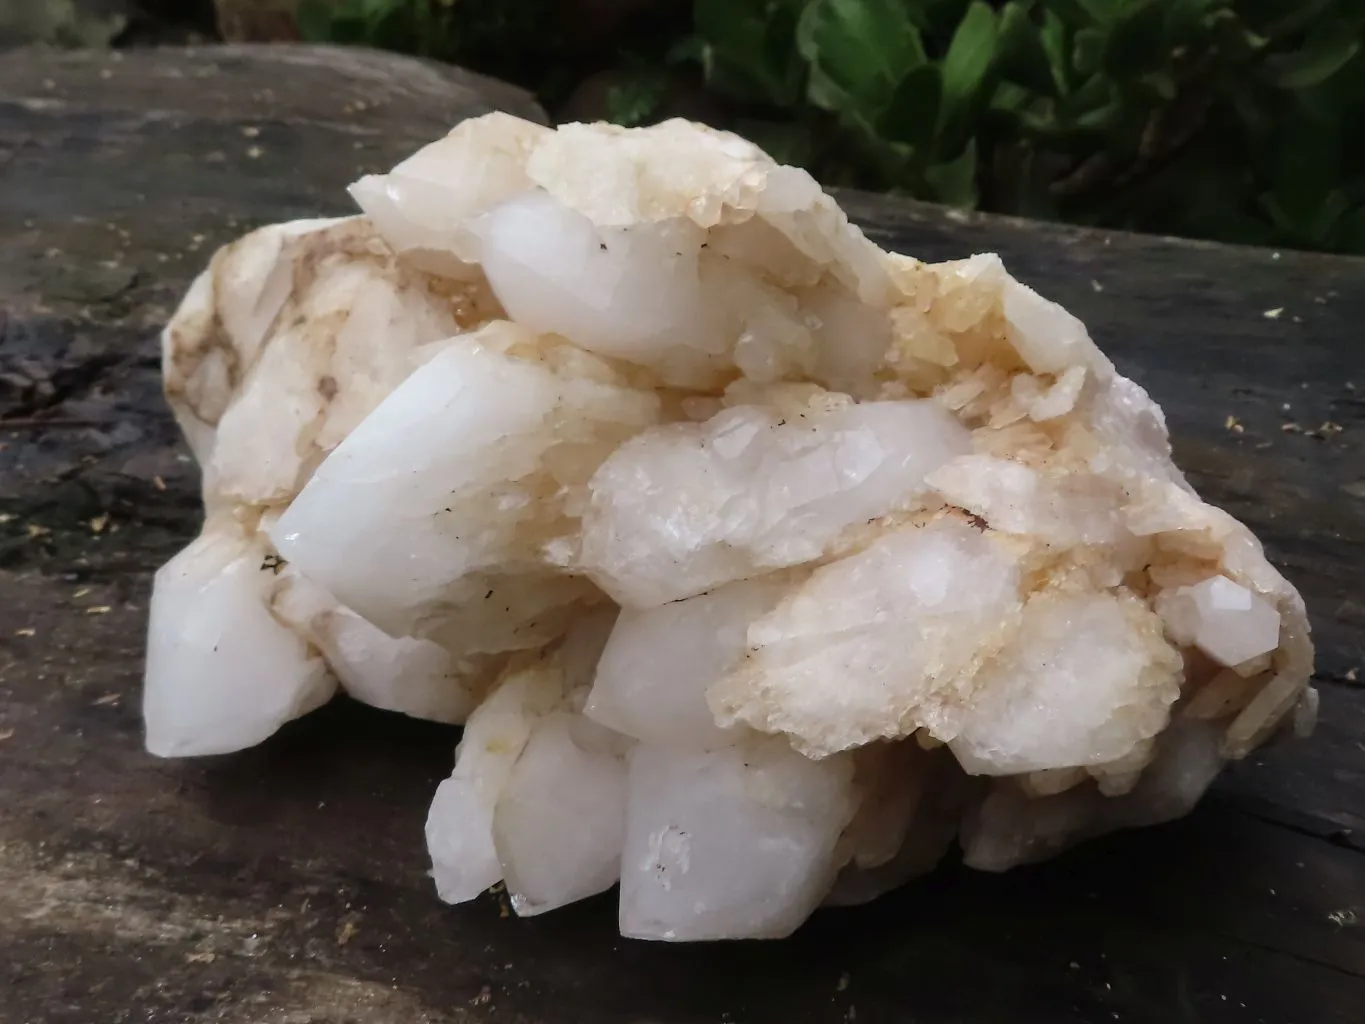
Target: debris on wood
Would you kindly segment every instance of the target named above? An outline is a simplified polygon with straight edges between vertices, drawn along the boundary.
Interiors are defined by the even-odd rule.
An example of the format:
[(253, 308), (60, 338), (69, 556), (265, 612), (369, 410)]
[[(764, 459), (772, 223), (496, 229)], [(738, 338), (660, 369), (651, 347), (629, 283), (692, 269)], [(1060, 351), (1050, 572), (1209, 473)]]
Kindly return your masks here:
[(342, 924), (339, 928), (336, 935), (336, 943), (341, 946), (346, 946), (357, 933), (358, 929), (353, 920), (348, 918)]

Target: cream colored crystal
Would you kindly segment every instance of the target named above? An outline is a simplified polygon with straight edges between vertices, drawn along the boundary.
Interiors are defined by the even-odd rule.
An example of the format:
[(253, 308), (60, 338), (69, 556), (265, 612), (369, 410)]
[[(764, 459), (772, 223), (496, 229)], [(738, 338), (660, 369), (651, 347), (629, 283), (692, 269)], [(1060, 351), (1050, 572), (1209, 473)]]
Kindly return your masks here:
[(160, 756), (195, 756), (225, 753), (258, 744), (289, 720), (327, 702), (337, 685), (304, 638), (274, 617), (269, 608), (278, 581), (264, 566), (269, 551), (261, 538), (248, 536), (231, 522), (209, 520), (203, 534), (156, 573), (149, 616), (149, 636), (143, 710), (148, 750)]
[(496, 114), (467, 122), (393, 169), (352, 187), (364, 217), (266, 227), (217, 254), (166, 330), (166, 392), (205, 475), (205, 533), (157, 576), (144, 703), (149, 748), (163, 756), (223, 752), (255, 743), (340, 688), (377, 706), (467, 726), (426, 822), (437, 893), (458, 903), (504, 881), (517, 914), (537, 914), (619, 885), (622, 934), (677, 941), (788, 935), (820, 904), (866, 901), (930, 869), (957, 839), (969, 864), (994, 871), (1052, 854), (1088, 836), (1187, 813), (1222, 767), (1284, 727), (1307, 731), (1317, 708), (1305, 607), (1244, 526), (1201, 500), (1173, 462), (1162, 411), (1093, 344), (1080, 320), (1012, 278), (990, 253), (933, 265), (875, 247), (805, 172), (777, 164), (741, 138), (679, 121), (633, 130), (601, 125), (537, 126)]
[(733, 744), (737, 738), (736, 730), (720, 728), (707, 705), (707, 693), (744, 654), (751, 624), (774, 606), (786, 590), (786, 580), (781, 574), (733, 583), (706, 594), (652, 608), (626, 610), (619, 617), (602, 654), (584, 710), (586, 716), (631, 738), (663, 746), (707, 750)]
[(1157, 605), (1172, 637), (1179, 642), (1193, 645), (1221, 664), (1230, 667), (1242, 666), (1275, 650), (1279, 645), (1281, 615), (1273, 606), (1248, 589), (1221, 575), (1207, 578), (1197, 584), (1163, 591)]
[(676, 424), (643, 432), (619, 448), (600, 466), (589, 483), (590, 502), (583, 523), (581, 563), (609, 595), (625, 604), (646, 607), (691, 596), (721, 584), (820, 558), (851, 528), (921, 504), (926, 472), (970, 451), (970, 434), (932, 401), (851, 403), (847, 398), (817, 391), (804, 403), (787, 408), (744, 404), (724, 411), (701, 424)]

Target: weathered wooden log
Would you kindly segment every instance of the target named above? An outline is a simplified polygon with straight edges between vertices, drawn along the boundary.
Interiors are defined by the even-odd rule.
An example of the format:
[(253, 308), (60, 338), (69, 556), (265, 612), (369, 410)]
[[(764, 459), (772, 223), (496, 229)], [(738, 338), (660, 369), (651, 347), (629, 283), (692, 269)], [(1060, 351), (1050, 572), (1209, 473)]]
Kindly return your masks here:
[(156, 331), (214, 247), (258, 223), (347, 210), (344, 186), (362, 171), (388, 166), (461, 118), (496, 108), (540, 117), (524, 93), (455, 70), (378, 54), (302, 47), (229, 48), (94, 55), (12, 54), (0, 60), (0, 801), (0, 1020), (44, 1022), (193, 1021), (523, 1021), (538, 1024), (650, 1021), (1234, 1021), (1358, 1023), (1365, 998), (1365, 693), (1365, 438), (1365, 261), (1214, 246), (976, 217), (858, 194), (842, 198), (878, 243), (935, 260), (995, 249), (1020, 277), (1084, 317), (1101, 345), (1166, 407), (1180, 462), (1203, 493), (1251, 525), (1309, 602), (1320, 650), (1322, 722), (1314, 739), (1268, 750), (1233, 770), (1189, 820), (1096, 843), (1051, 864), (994, 877), (949, 868), (867, 909), (823, 913), (792, 940), (767, 946), (655, 947), (618, 939), (607, 899), (535, 920), (514, 920), (495, 897), (459, 909), (439, 905), (426, 877), (421, 831), (427, 796), (450, 765), (455, 732), (338, 702), (243, 755), (188, 763), (157, 762), (141, 751), (138, 697), (149, 574), (198, 528), (197, 476), (161, 399)]

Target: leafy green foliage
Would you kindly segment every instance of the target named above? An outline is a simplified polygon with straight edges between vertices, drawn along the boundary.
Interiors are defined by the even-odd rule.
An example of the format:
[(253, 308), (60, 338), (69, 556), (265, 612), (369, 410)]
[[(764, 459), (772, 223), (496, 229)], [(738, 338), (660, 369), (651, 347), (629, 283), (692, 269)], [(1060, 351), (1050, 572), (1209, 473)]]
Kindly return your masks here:
[(696, 49), (708, 80), (720, 91), (739, 100), (766, 102), (781, 106), (791, 106), (799, 101), (803, 70), (792, 44), (801, 3), (790, 0), (695, 0)]
[(576, 83), (596, 72), (610, 71), (603, 115), (630, 125), (670, 116), (679, 90), (704, 96), (710, 121), (742, 132), (783, 160), (802, 163), (825, 182), (893, 191), (959, 206), (1230, 241), (1365, 253), (1365, 23), (1365, 0), (653, 0), (587, 48), (564, 45), (567, 0), (316, 0), (306, 6), (303, 28), (309, 38), (364, 42), (449, 59), (528, 85), (555, 110)]
[(642, 70), (624, 75), (617, 81), (608, 86), (606, 97), (607, 112), (611, 120), (626, 127), (632, 127), (647, 123), (664, 98), (669, 84), (665, 75), (647, 70)]
[(457, 63), (549, 93), (566, 88), (565, 79), (581, 72), (563, 61), (563, 39), (555, 16), (558, 0), (301, 0), (297, 17), (300, 33), (305, 40), (372, 46)]

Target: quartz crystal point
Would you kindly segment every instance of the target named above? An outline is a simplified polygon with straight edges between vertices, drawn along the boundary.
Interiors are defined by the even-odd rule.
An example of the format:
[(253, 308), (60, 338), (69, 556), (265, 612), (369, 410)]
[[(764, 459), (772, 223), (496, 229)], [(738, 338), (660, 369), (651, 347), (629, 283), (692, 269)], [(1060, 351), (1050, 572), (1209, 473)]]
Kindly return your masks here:
[(166, 392), (204, 475), (204, 533), (156, 576), (144, 702), (148, 749), (163, 756), (223, 753), (255, 743), (340, 690), (379, 707), (465, 726), (451, 775), (434, 793), (426, 828), (437, 894), (459, 903), (502, 881), (518, 914), (541, 913), (619, 885), (620, 930), (631, 937), (689, 940), (787, 936), (820, 904), (866, 901), (930, 869), (956, 841), (971, 866), (999, 871), (1104, 832), (1186, 814), (1221, 768), (1284, 728), (1312, 728), (1311, 647), (1303, 603), (1243, 525), (1202, 501), (1173, 463), (1162, 413), (1141, 388), (1119, 375), (1076, 318), (1010, 277), (992, 254), (934, 265), (877, 249), (805, 172), (777, 164), (743, 139), (676, 120), (645, 129), (570, 124), (555, 130), (493, 114), (467, 123), (391, 170), (352, 187), (361, 216), (266, 227), (219, 251), (164, 333)]

